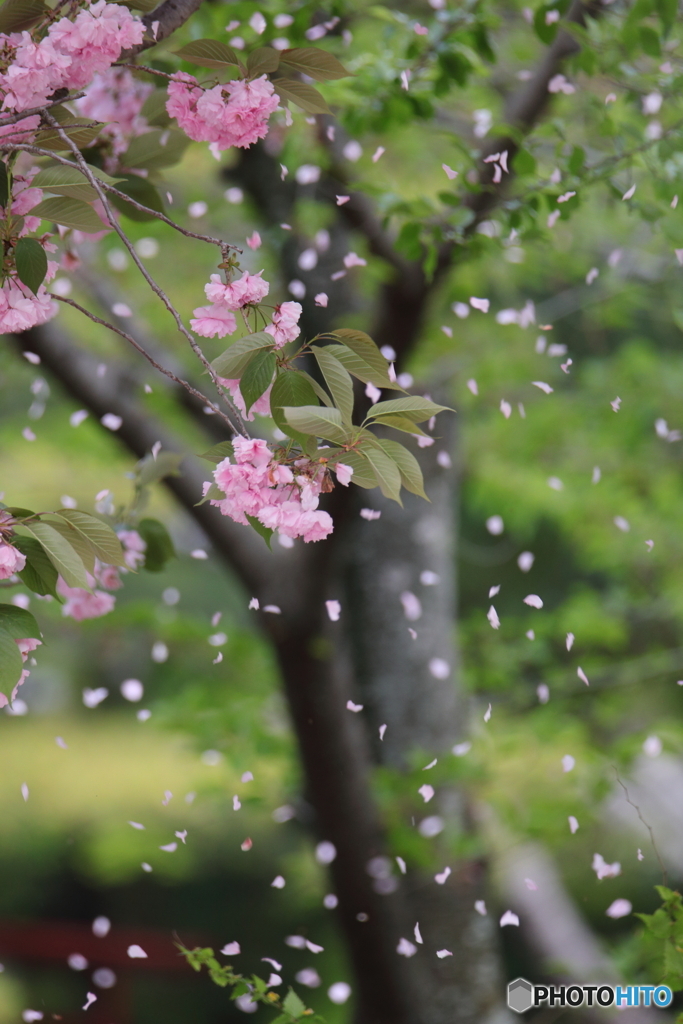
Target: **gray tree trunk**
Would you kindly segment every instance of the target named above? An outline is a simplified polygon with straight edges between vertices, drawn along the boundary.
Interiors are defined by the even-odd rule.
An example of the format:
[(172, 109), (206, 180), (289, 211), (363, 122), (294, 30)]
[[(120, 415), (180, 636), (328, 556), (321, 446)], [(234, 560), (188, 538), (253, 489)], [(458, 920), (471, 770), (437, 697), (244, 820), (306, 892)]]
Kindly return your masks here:
[[(463, 740), (467, 727), (467, 702), (460, 686), (455, 638), (456, 610), (455, 551), (456, 547), (457, 461), (454, 456), (454, 417), (445, 413), (439, 426), (446, 436), (418, 452), (430, 503), (408, 493), (403, 508), (374, 491), (361, 493), (362, 505), (382, 512), (380, 522), (365, 521), (359, 516), (348, 527), (345, 550), (345, 606), (348, 616), (348, 640), (355, 666), (355, 700), (363, 704), (376, 762), (387, 770), (403, 773), (416, 767), (415, 758), (421, 756), (420, 768), (433, 760), (453, 759), (452, 746)], [(403, 935), (414, 943), (414, 925), (418, 923), (424, 943), (404, 965), (412, 990), (419, 994), (418, 1019), (421, 1024), (471, 1024), (507, 1018), (495, 922), (474, 910), (475, 901), (485, 898), (485, 872), (482, 863), (457, 860), (447, 846), (472, 828), (462, 794), (454, 786), (436, 787), (436, 796), (411, 820), (415, 828), (423, 817), (438, 815), (444, 822), (444, 832), (431, 840), (439, 873), (448, 865), (453, 873), (440, 885), (431, 874), (410, 868), (400, 884), (403, 891)], [(407, 619), (400, 597), (409, 593), (420, 601), (420, 618)], [(410, 614), (417, 616), (415, 601), (404, 597)], [(437, 958), (436, 951), (447, 949), (454, 955)], [(430, 783), (428, 770), (418, 783)], [(382, 740), (378, 737), (381, 725), (387, 726)]]

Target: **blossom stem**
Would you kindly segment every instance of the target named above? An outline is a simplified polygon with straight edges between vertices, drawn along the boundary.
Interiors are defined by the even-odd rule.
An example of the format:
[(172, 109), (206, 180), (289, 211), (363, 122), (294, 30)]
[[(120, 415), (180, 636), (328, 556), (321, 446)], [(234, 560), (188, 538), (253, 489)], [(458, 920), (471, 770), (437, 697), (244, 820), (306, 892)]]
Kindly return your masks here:
[(231, 427), (235, 433), (247, 434), (240, 414), (229, 401), (222, 390), (218, 376), (196, 340), (185, 326), (180, 315), (164, 291), (151, 276), (143, 264), (134, 246), (119, 224), (108, 202), (106, 194), (99, 179), (95, 176), (76, 145), (50, 113), (46, 109), (43, 116), (55, 129), (71, 150), (81, 171), (98, 194), (109, 223), (124, 244), (137, 268), (151, 289), (161, 301), (173, 318), (179, 331), (185, 337), (194, 353), (207, 371), (218, 392), (236, 417), (242, 427), (242, 431), (231, 422)]
[(52, 298), (71, 306), (94, 322), (107, 328), (121, 337), (128, 342), (158, 371), (182, 387), (195, 397), (199, 399), (216, 414), (224, 420), (234, 434), (238, 433), (228, 416), (214, 403), (190, 384), (159, 363), (130, 335), (113, 324), (97, 316), (75, 301), (64, 296), (52, 294)]

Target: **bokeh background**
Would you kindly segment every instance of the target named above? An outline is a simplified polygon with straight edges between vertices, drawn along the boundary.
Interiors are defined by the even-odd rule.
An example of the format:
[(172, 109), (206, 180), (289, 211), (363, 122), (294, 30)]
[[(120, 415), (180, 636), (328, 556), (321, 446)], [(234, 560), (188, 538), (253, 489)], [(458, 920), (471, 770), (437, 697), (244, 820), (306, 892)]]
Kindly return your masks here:
[[(660, 230), (596, 188), (573, 217), (534, 239), (499, 241), (495, 220), (480, 226), (477, 259), (460, 265), (439, 292), (408, 370), (424, 388), (437, 378), (457, 409), (459, 607), (453, 626), (472, 709), (471, 750), (438, 765), (439, 780), (462, 783), (482, 824), (468, 852), (489, 860), (495, 881), (489, 913), (500, 916), (512, 902), (504, 868), (509, 850), (532, 841), (552, 863), (557, 880), (630, 980), (651, 980), (634, 916), (612, 921), (604, 912), (618, 897), (651, 912), (662, 873), (648, 834), (618, 783), (619, 777), (651, 826), (671, 884), (683, 875), (682, 761), (683, 575), (681, 456), (683, 441), (680, 271)], [(89, 988), (99, 996), (89, 1015), (101, 1024), (196, 1023), (243, 1019), (225, 994), (176, 960), (169, 938), (214, 945), (240, 941), (239, 969), (269, 973), (264, 955), (281, 962), (286, 984), (308, 967), (306, 1000), (332, 1024), (349, 1021), (354, 999), (336, 1006), (326, 993), (333, 983), (352, 980), (332, 914), (322, 905), (329, 886), (308, 831), (296, 753), (272, 655), (248, 611), (249, 595), (223, 570), (197, 529), (159, 485), (148, 510), (168, 525), (178, 554), (161, 574), (128, 574), (112, 615), (83, 625), (64, 620), (56, 604), (30, 598), (45, 632), (45, 645), (12, 713), (0, 713), (0, 1024), (13, 1024), (27, 1008), (74, 1018)], [(74, 404), (7, 339), (0, 348), (0, 478), (7, 502), (36, 509), (56, 507), (64, 494), (91, 511), (97, 493), (108, 488), (122, 503), (130, 498), (133, 461), (91, 417), (73, 428)], [(166, 177), (175, 215), (190, 226), (242, 242), (258, 226), (265, 242), (259, 251), (245, 250), (244, 267), (265, 272), (283, 298), (288, 284), (280, 275), (281, 228), (263, 229), (257, 208), (201, 147), (191, 147)], [(88, 305), (128, 304), (135, 323), (182, 363), (181, 341), (143, 287), (116, 237), (98, 244), (81, 242), (82, 268), (58, 276), (57, 288)], [(371, 123), (363, 140), (363, 174), (413, 202), (443, 189), (442, 161), (454, 155), (443, 136), (418, 124), (399, 124), (382, 134)], [(188, 317), (213, 267), (213, 254), (149, 221), (126, 224), (144, 259)], [(120, 341), (65, 307), (59, 324), (103, 360), (122, 354)], [(278, 156), (292, 174), (318, 157), (303, 117), (297, 119)], [(510, 978), (533, 969), (534, 953), (513, 928), (502, 928), (500, 937)], [(363, 326), (363, 305), (383, 276), (373, 260), (352, 273), (361, 300), (347, 323)], [(300, 189), (298, 230), (315, 240), (330, 214)], [(504, 324), (496, 313), (535, 302), (537, 325)], [(619, 876), (598, 881), (590, 865), (595, 851), (623, 868)], [(414, 778), (393, 779), (379, 774), (377, 792), (386, 804)], [(119, 955), (130, 939), (160, 951), (145, 963)], [(119, 685), (132, 677), (145, 686), (140, 702), (125, 700)], [(484, 89), (463, 108), (453, 99), (453, 116), (470, 118), (470, 107), (492, 102)], [(286, 945), (294, 933), (325, 947), (319, 955)], [(146, 398), (150, 411), (173, 417), (161, 389)], [(113, 923), (108, 940), (93, 936), (91, 922), (102, 915)], [(492, 631), (486, 616), (494, 586), (501, 629)], [(465, 311), (470, 296), (488, 296), (491, 312)], [(109, 696), (87, 708), (82, 692), (104, 687)], [(188, 838), (173, 853), (160, 849), (186, 828)], [(510, 60), (524, 59), (524, 44), (510, 36)], [(528, 593), (543, 595), (542, 612), (523, 604)], [(375, 169), (369, 156), (380, 143), (388, 154)], [(104, 967), (112, 971), (98, 987), (92, 972)], [(576, 651), (590, 687), (576, 679)], [(555, 390), (547, 395), (530, 382), (545, 381)], [(210, 358), (224, 346), (207, 340)]]

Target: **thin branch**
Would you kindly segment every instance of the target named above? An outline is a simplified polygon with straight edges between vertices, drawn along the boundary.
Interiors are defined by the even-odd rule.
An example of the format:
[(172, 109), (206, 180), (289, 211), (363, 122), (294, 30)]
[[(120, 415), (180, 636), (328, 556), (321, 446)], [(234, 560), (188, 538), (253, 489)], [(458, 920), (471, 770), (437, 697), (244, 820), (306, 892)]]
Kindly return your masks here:
[[(186, 237), (206, 242), (218, 246), (221, 251), (231, 249), (241, 254), (243, 253), (243, 249), (219, 239), (190, 231), (174, 222), (164, 214), (140, 203), (108, 182), (98, 179), (103, 189), (123, 200), (141, 212), (148, 214), (162, 221)], [(66, 167), (80, 170), (79, 165), (57, 154), (39, 147), (26, 144), (7, 143), (0, 145), (0, 152), (26, 151), (38, 156), (48, 157)]]
[(643, 817), (640, 808), (631, 799), (627, 788), (621, 779), (618, 771), (615, 765), (612, 765), (618, 783), (624, 791), (626, 802), (636, 810), (639, 819), (648, 831), (651, 843), (659, 864), (662, 874), (664, 886), (668, 886), (668, 878), (667, 871), (659, 852), (655, 839), (653, 829)]
[(26, 110), (8, 117), (3, 116), (0, 120), (0, 128), (3, 128), (11, 124), (16, 123), (30, 116), (37, 114), (42, 114), (45, 109), (50, 109), (78, 99), (86, 95), (85, 91), (82, 91), (51, 102), (38, 107), (30, 108)]
[(195, 397), (199, 399), (216, 414), (222, 418), (231, 430), (235, 431), (229, 417), (214, 403), (190, 384), (156, 361), (131, 335), (107, 321), (97, 316), (73, 300), (63, 296), (52, 294), (52, 298), (71, 306), (94, 322), (103, 326), (120, 336), (129, 343), (157, 370), (183, 388)]
[(74, 142), (61, 128), (56, 120), (46, 111), (44, 117), (55, 128), (71, 150), (81, 171), (98, 194), (109, 222), (125, 246), (139, 271), (151, 289), (163, 303), (173, 318), (179, 331), (187, 340), (195, 354), (209, 374), (216, 389), (236, 417), (241, 429), (231, 424), (234, 433), (249, 436), (239, 413), (223, 394), (218, 376), (196, 340), (185, 326), (180, 315), (164, 291), (151, 276), (140, 259), (134, 246), (119, 224), (107, 200), (106, 195), (98, 178), (94, 175)]

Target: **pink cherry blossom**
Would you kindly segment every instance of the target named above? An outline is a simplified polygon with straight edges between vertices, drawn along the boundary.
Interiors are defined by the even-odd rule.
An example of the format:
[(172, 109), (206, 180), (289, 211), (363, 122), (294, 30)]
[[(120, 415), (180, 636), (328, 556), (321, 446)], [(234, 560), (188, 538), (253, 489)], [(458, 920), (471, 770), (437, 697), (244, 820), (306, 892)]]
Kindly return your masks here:
[(132, 15), (128, 8), (118, 4), (110, 4), (103, 0), (99, 0), (87, 9), (81, 10), (73, 22), (64, 17), (51, 25), (48, 31), (48, 38), (57, 52), (71, 57), (71, 63), (62, 84), (71, 89), (80, 89), (89, 83), (96, 73), (103, 73), (118, 59), (122, 51), (141, 43), (145, 32), (143, 22)]
[(258, 304), (266, 297), (269, 291), (269, 283), (262, 279), (263, 270), (253, 275), (245, 270), (241, 278), (228, 284), (223, 283), (218, 274), (212, 274), (209, 282), (204, 289), (207, 298), (210, 302), (223, 305), (227, 310), (236, 311), (248, 304)]
[(175, 117), (182, 130), (193, 140), (211, 143), (214, 150), (219, 152), (233, 146), (247, 148), (260, 139), (265, 138), (268, 130), (268, 119), (280, 102), (272, 84), (265, 75), (252, 81), (237, 79), (204, 91), (195, 78), (182, 71), (173, 76), (168, 89), (169, 98), (166, 106), (169, 116)]
[(63, 17), (54, 22), (43, 39), (36, 43), (28, 32), (0, 37), (5, 48), (14, 52), (5, 72), (0, 75), (0, 93), (3, 97), (3, 109), (20, 111), (43, 104), (59, 88), (78, 89), (88, 84), (96, 73), (105, 72), (118, 58), (122, 51), (140, 43), (144, 34), (144, 24), (122, 5), (108, 3), (104, 0), (99, 0), (87, 9), (81, 10), (74, 19)]
[(57, 305), (50, 297), (42, 284), (35, 296), (28, 288), (13, 278), (7, 278), (0, 289), (0, 333), (18, 333), (44, 323), (53, 318), (58, 312)]
[[(66, 599), (62, 609), (63, 616), (72, 618), (77, 621), (100, 617), (112, 611), (115, 605), (115, 596), (100, 590), (95, 590), (91, 592), (82, 588), (70, 588), (60, 576), (57, 581), (56, 589), (59, 595)], [(89, 582), (93, 585), (95, 581), (91, 576)]]
[(337, 463), (335, 469), (338, 482), (344, 486), (348, 486), (354, 471), (353, 468), (342, 463)]
[[(128, 69), (112, 67), (102, 73), (96, 74), (87, 89), (86, 95), (76, 101), (75, 106), (83, 117), (105, 123), (98, 139), (110, 141), (112, 153), (114, 158), (125, 152), (131, 139), (150, 130), (149, 122), (140, 113), (145, 101), (153, 90), (153, 86), (134, 77)], [(106, 162), (111, 170), (116, 170), (117, 160), (109, 158)]]
[(234, 443), (235, 461), (226, 458), (216, 468), (213, 479), (226, 498), (210, 500), (223, 513), (237, 522), (247, 525), (247, 515), (258, 518), (263, 525), (293, 539), (300, 537), (306, 542), (320, 540), (332, 533), (333, 523), (328, 513), (316, 509), (326, 475), (324, 467), (305, 458), (297, 461), (293, 469), (277, 461), (263, 439), (237, 438)]
[(212, 305), (194, 309), (195, 316), (190, 319), (190, 325), (193, 331), (203, 337), (217, 337), (221, 338), (234, 333), (238, 327), (234, 313), (219, 305)]
[(118, 537), (124, 549), (124, 560), (128, 569), (135, 570), (144, 563), (145, 558), (144, 554), (147, 548), (147, 544), (137, 531), (133, 530), (123, 530), (118, 533)]
[(0, 579), (7, 579), (24, 568), (26, 563), (26, 557), (16, 548), (3, 540), (0, 540)]
[(272, 335), (277, 349), (282, 348), (286, 342), (295, 340), (300, 335), (300, 329), (298, 322), (302, 312), (301, 303), (289, 301), (277, 306), (273, 314), (272, 323), (265, 328), (265, 332)]

